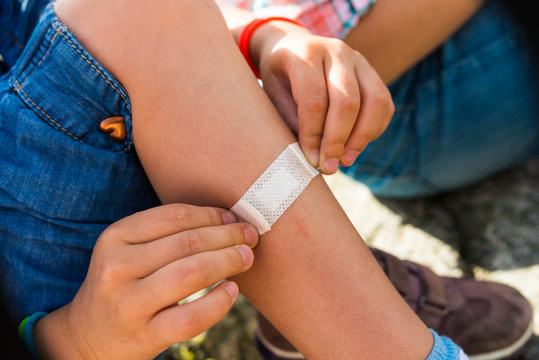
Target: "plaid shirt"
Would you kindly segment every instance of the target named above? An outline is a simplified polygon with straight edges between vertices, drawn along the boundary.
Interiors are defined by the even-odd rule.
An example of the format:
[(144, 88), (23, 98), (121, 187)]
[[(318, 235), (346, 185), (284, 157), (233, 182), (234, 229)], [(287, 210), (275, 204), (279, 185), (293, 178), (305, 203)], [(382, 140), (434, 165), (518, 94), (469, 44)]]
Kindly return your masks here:
[(287, 17), (299, 21), (309, 28), (314, 34), (331, 37), (344, 38), (348, 31), (358, 23), (360, 16), (366, 12), (373, 4), (376, 0), (216, 0), (219, 5), (227, 5), (252, 11), (257, 17), (280, 16)]

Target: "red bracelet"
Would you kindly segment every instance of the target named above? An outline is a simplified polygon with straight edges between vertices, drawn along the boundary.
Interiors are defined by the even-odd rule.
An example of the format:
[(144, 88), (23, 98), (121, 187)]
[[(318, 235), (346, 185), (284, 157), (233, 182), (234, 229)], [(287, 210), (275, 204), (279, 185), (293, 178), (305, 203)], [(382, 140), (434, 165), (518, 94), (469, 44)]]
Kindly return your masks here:
[(301, 26), (305, 27), (304, 25), (294, 20), (288, 18), (282, 17), (269, 17), (263, 18), (256, 19), (252, 21), (244, 27), (240, 34), (238, 38), (238, 45), (241, 52), (256, 77), (260, 79), (260, 74), (258, 70), (253, 63), (250, 55), (249, 48), (250, 40), (254, 32), (261, 26), (271, 21), (283, 21), (295, 24)]

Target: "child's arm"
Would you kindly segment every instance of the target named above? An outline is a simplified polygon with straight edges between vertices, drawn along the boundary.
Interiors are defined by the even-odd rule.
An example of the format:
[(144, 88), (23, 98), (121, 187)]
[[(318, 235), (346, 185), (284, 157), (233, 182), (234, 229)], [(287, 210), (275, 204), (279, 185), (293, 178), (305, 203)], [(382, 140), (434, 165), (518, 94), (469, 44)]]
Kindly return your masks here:
[[(160, 0), (158, 5), (154, 2), (138, 0), (59, 0), (56, 4), (57, 14), (90, 52), (123, 83), (131, 97), (133, 113), (133, 134), (138, 155), (159, 197), (165, 202), (183, 202), (231, 207), (284, 148), (296, 139), (255, 79), (238, 50), (215, 3), (211, 0)], [(429, 354), (433, 341), (432, 336), (391, 285), (319, 175), (312, 182), (263, 238), (256, 252), (257, 261), (248, 273), (236, 279), (246, 297), (310, 359), (332, 359), (379, 358), (422, 359)]]

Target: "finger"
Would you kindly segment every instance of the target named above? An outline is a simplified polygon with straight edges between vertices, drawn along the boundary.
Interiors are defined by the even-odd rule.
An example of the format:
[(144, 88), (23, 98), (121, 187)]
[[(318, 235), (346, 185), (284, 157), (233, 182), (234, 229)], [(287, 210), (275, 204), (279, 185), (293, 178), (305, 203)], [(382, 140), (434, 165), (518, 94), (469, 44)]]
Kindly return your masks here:
[(377, 138), (385, 129), (389, 123), (392, 115), (392, 106), (391, 96), (387, 88), (371, 66), (365, 61), (359, 63), (356, 68), (356, 72), (360, 91), (362, 95), (362, 102), (359, 114), (357, 120), (349, 138), (345, 146), (345, 152), (341, 160), (341, 164), (345, 166), (351, 165), (368, 144)]
[(233, 282), (228, 281), (220, 284), (207, 294), (196, 300), (179, 306), (175, 305), (155, 315), (149, 322), (149, 332), (155, 335), (155, 339), (164, 342), (161, 347), (167, 347), (172, 343), (186, 340), (199, 334), (215, 324), (230, 310), (238, 295), (238, 286)]
[(315, 62), (306, 67), (304, 63), (303, 64), (289, 70), (290, 82), (294, 99), (298, 105), (299, 137), (300, 145), (306, 157), (311, 165), (315, 167), (319, 167), (320, 147), (328, 106), (328, 95), (322, 62)]
[(300, 136), (299, 135), (298, 109), (297, 104), (293, 97), (289, 80), (285, 75), (278, 75), (273, 73), (263, 79), (264, 84), (263, 88), (285, 121), (296, 137)]
[(200, 253), (171, 263), (142, 279), (136, 285), (136, 291), (140, 295), (138, 301), (151, 309), (161, 309), (171, 305), (186, 297), (223, 279), (247, 270), (252, 264), (254, 260), (254, 255), (251, 249), (245, 245), (240, 245), (223, 249)]
[(252, 225), (245, 223), (236, 223), (226, 225), (205, 227), (181, 232), (170, 235), (155, 241), (131, 246), (124, 251), (125, 260), (138, 265), (134, 269), (134, 277), (140, 278), (144, 277), (177, 260), (203, 252), (212, 251), (238, 245), (245, 244), (252, 248), (258, 243), (259, 235), (257, 231)]
[(184, 204), (170, 204), (157, 207), (134, 214), (118, 221), (105, 230), (104, 235), (110, 237), (132, 244), (149, 242), (153, 240), (179, 232), (208, 226), (225, 224), (237, 221), (234, 215), (229, 211), (223, 209), (208, 207), (201, 207)]
[(328, 84), (329, 102), (330, 106), (327, 114), (321, 146), (320, 167), (321, 171), (326, 174), (332, 174), (337, 171), (340, 160), (343, 155), (346, 143), (357, 120), (360, 108), (360, 91), (355, 73), (353, 67), (338, 59), (334, 60), (328, 59), (327, 67), (329, 68), (328, 75)]

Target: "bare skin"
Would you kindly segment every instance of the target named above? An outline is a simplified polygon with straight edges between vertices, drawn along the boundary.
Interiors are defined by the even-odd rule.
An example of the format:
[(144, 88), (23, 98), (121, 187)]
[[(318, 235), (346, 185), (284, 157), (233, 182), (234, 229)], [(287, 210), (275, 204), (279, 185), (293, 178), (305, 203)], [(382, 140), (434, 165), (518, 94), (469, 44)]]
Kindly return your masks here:
[(376, 70), (386, 84), (390, 83), (444, 42), (447, 38), (464, 24), (483, 4), (485, 0), (458, 0), (447, 2), (427, 0), (404, 1), (378, 1), (368, 13), (346, 37), (345, 41), (348, 45), (362, 53)]
[[(146, 1), (59, 0), (55, 8), (59, 17), (98, 60), (126, 87), (131, 99), (133, 111), (133, 132), (138, 155), (150, 180), (161, 200), (166, 203), (181, 202), (230, 208), (287, 145), (295, 141), (295, 137), (268, 97), (260, 87), (242, 58), (219, 10), (212, 0), (180, 1), (162, 0), (158, 6)], [(234, 277), (244, 295), (309, 359), (347, 358), (425, 359), (432, 348), (432, 336), (391, 285), (322, 179), (319, 175), (283, 215), (271, 231), (264, 235), (255, 251), (257, 260), (247, 273)], [(296, 70), (315, 78), (313, 89), (326, 95), (312, 103), (303, 89), (292, 94), (299, 107), (299, 129), (301, 133), (302, 111), (321, 114), (323, 124), (338, 116), (353, 120), (337, 132), (337, 141), (330, 141), (326, 151), (322, 148), (319, 161), (322, 167), (331, 159), (342, 161), (348, 137), (361, 117), (361, 111), (373, 112), (368, 118), (379, 118), (381, 126), (392, 116), (393, 107), (387, 91), (361, 56), (335, 40), (311, 37), (302, 29), (266, 27), (266, 32), (277, 31), (251, 50), (259, 56), (261, 64), (273, 56), (281, 56), (283, 65), (276, 70), (269, 66), (262, 72), (277, 71), (290, 80), (292, 90), (297, 85), (290, 71)], [(94, 331), (91, 324), (72, 320), (71, 338), (65, 346), (72, 349), (83, 343), (82, 357), (114, 358), (103, 350), (108, 348), (107, 339), (84, 336)], [(289, 44), (302, 37), (309, 44), (293, 54)], [(140, 343), (126, 341), (115, 348), (125, 347), (135, 354)], [(178, 283), (163, 281), (161, 286), (172, 287), (179, 300)], [(144, 343), (138, 353), (149, 353), (156, 348)], [(355, 104), (360, 94), (363, 101), (359, 110)], [(52, 321), (51, 327), (63, 327), (62, 322)], [(332, 128), (321, 130), (332, 138)], [(359, 78), (371, 79), (366, 87)], [(284, 49), (278, 53), (266, 49)], [(68, 310), (65, 316), (77, 316)], [(47, 336), (43, 330), (35, 336)], [(335, 105), (349, 105), (340, 110)], [(152, 301), (143, 295), (141, 300)]]

